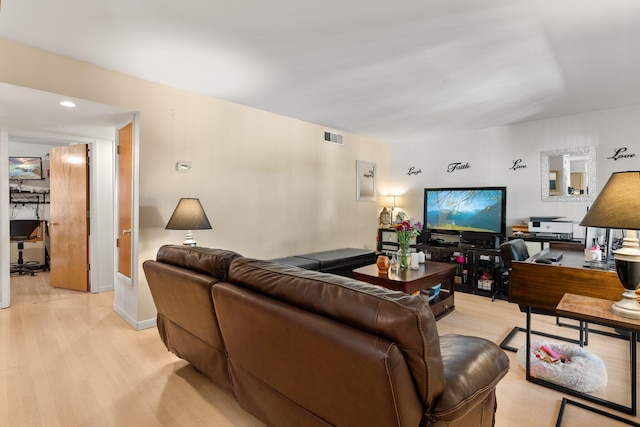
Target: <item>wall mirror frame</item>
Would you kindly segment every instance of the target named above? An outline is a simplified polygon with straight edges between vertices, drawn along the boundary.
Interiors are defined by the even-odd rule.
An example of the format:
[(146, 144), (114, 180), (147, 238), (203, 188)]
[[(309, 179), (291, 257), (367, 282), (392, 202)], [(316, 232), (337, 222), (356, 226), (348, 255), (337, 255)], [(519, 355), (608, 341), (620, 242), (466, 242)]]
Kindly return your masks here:
[(561, 202), (572, 201), (591, 202), (595, 200), (596, 192), (596, 146), (591, 146), (541, 152), (541, 198), (543, 202)]

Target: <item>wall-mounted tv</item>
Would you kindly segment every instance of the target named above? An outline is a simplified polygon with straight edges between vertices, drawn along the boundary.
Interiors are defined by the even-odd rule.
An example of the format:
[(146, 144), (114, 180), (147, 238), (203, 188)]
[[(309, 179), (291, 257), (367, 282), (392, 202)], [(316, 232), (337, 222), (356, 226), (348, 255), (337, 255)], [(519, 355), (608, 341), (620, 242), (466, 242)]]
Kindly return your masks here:
[(43, 180), (43, 175), (42, 161), (41, 157), (9, 157), (9, 180)]
[(506, 187), (467, 187), (465, 188), (436, 188), (424, 190), (424, 228), (432, 233), (455, 234), (465, 232), (475, 232), (490, 233), (506, 237)]

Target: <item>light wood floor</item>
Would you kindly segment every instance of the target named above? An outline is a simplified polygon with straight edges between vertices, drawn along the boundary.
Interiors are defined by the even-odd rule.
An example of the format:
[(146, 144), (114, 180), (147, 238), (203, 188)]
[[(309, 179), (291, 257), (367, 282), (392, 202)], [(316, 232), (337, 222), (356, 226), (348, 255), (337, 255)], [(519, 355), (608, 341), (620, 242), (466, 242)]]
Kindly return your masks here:
[[(111, 292), (95, 294), (49, 289), (47, 272), (33, 277), (12, 276), (12, 307), (0, 311), (0, 426), (232, 426), (251, 427), (263, 425), (241, 409), (231, 395), (213, 384), (186, 363), (169, 353), (161, 342), (156, 328), (136, 332), (112, 310), (113, 296)], [(496, 427), (531, 426), (554, 426), (562, 394), (526, 381), (514, 353), (508, 352), (511, 362), (511, 370), (497, 387), (498, 401)], [(440, 334), (453, 333), (482, 336), (498, 344), (515, 325), (524, 326), (524, 315), (512, 304), (472, 295), (457, 293), (456, 311), (437, 322)], [(603, 358), (608, 367), (609, 385), (600, 395), (629, 405), (628, 342), (591, 334), (589, 349)], [(567, 407), (563, 427), (623, 425), (574, 407)], [(535, 329), (576, 336), (575, 330), (555, 327), (555, 318), (536, 316)], [(524, 337), (518, 336), (514, 345), (522, 345)], [(640, 422), (640, 418), (625, 417)]]

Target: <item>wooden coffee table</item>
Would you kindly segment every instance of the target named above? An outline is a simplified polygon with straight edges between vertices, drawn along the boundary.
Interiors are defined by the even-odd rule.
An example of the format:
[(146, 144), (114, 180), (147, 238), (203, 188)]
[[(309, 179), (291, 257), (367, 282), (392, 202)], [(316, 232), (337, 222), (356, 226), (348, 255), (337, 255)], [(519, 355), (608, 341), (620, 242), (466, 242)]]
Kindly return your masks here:
[(413, 270), (409, 268), (405, 269), (398, 269), (397, 271), (389, 270), (388, 275), (379, 275), (377, 265), (373, 264), (358, 268), (353, 271), (353, 277), (358, 280), (411, 294), (415, 294), (439, 284), (444, 284), (448, 282), (448, 288), (442, 287), (437, 297), (430, 301), (430, 306), (437, 320), (454, 310), (454, 278), (456, 269), (455, 265), (446, 263), (427, 261), (423, 264), (420, 264), (419, 269)]

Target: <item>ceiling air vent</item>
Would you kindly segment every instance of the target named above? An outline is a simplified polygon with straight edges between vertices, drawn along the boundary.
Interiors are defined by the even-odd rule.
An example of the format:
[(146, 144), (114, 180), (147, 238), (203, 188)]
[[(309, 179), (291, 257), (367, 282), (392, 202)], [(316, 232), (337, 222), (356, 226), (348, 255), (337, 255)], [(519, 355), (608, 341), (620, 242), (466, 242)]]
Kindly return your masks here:
[(343, 135), (326, 131), (324, 131), (324, 141), (330, 143), (338, 145), (344, 145), (343, 139)]

